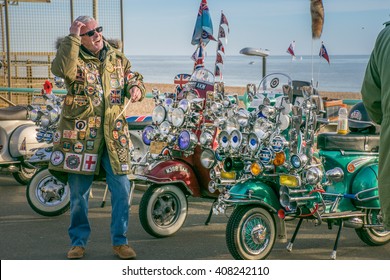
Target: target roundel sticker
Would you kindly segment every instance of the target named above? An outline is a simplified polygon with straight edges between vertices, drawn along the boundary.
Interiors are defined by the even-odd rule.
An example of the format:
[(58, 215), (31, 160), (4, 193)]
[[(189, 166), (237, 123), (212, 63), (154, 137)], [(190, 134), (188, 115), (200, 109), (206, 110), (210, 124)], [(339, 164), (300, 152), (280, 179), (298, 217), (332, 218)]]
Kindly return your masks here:
[(279, 84), (279, 79), (277, 78), (273, 78), (270, 83), (271, 88), (276, 88)]

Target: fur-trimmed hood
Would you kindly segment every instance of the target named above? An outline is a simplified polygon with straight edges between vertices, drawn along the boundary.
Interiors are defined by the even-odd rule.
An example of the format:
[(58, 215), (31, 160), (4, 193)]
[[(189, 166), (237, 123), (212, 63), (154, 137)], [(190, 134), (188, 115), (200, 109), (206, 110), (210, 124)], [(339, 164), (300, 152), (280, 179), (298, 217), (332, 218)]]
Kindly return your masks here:
[[(108, 39), (103, 36), (103, 40), (111, 46), (116, 49), (121, 50), (122, 48), (122, 41), (118, 39)], [(61, 43), (64, 38), (65, 37), (58, 37), (55, 43), (55, 47), (58, 51), (58, 49)]]

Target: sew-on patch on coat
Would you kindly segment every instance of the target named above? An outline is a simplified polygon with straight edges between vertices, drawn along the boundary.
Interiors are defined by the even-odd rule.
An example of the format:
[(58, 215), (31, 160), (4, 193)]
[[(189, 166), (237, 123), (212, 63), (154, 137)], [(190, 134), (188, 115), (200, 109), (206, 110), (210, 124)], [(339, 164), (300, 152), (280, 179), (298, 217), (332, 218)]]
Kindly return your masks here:
[(71, 153), (66, 153), (65, 156), (64, 169), (67, 170), (80, 171), (82, 158), (82, 155)]
[(84, 159), (83, 164), (82, 171), (93, 172), (95, 171), (97, 162), (97, 154), (86, 154), (88, 153), (84, 154)]

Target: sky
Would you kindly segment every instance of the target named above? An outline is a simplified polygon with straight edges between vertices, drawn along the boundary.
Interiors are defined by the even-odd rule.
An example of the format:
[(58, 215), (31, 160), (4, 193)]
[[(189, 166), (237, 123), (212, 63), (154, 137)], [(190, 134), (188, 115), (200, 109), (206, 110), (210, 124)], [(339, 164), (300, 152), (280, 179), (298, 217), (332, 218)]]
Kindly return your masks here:
[[(268, 49), (272, 55), (285, 55), (290, 42), (295, 41), (295, 52), (296, 56), (317, 54), (323, 40), (329, 55), (365, 55), (370, 54), (378, 34), (384, 27), (383, 23), (390, 20), (390, 0), (323, 0), (325, 15), (323, 31), (320, 39), (312, 40), (310, 6), (310, 0), (207, 0), (213, 24), (214, 36), (217, 37), (221, 13), (221, 9), (228, 20), (230, 32), (227, 36), (226, 55), (239, 55), (239, 51), (245, 47)], [(125, 54), (130, 55), (192, 55), (196, 47), (190, 44), (199, 7), (201, 0), (124, 0), (124, 40)], [(217, 46), (216, 42), (210, 42), (206, 48), (206, 52), (214, 54)]]

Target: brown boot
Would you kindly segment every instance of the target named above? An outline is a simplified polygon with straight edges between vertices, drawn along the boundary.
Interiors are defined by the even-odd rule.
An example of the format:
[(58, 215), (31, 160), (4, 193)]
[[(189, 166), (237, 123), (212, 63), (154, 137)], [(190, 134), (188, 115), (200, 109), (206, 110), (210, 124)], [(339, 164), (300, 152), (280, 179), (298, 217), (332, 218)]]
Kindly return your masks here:
[(124, 244), (125, 245), (113, 246), (113, 249), (115, 255), (116, 255), (121, 259), (132, 259), (136, 257), (136, 254), (134, 250), (128, 245)]
[(80, 246), (74, 246), (68, 251), (67, 256), (67, 258), (70, 259), (80, 259), (84, 257), (85, 252), (85, 248)]

